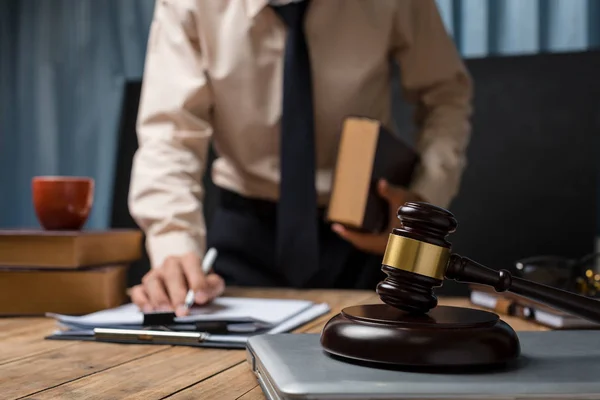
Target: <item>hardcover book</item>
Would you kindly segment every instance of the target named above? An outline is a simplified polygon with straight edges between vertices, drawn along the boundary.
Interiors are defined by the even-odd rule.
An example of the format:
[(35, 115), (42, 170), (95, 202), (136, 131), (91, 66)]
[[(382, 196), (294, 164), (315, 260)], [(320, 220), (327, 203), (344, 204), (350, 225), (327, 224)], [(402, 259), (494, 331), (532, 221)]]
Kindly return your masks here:
[(85, 314), (115, 307), (122, 304), (127, 300), (126, 289), (126, 282), (127, 265), (116, 264), (98, 267), (77, 269), (55, 269), (28, 267), (10, 268), (0, 267), (0, 316), (19, 315), (43, 315), (48, 312), (78, 314)]
[(34, 266), (38, 268), (62, 268), (73, 269), (90, 266), (120, 263), (130, 263), (142, 257), (142, 232), (137, 230), (116, 229), (103, 231), (56, 231), (34, 230), (6, 230), (0, 231), (0, 265), (12, 267), (22, 266), (27, 267)]
[(378, 181), (383, 178), (393, 185), (407, 187), (411, 182), (419, 157), (416, 151), (376, 120), (360, 117), (347, 117), (343, 124), (332, 185), (332, 191), (327, 213), (328, 221), (335, 222), (356, 230), (377, 233), (381, 232), (388, 227), (390, 211), (387, 201), (380, 196), (377, 190)]

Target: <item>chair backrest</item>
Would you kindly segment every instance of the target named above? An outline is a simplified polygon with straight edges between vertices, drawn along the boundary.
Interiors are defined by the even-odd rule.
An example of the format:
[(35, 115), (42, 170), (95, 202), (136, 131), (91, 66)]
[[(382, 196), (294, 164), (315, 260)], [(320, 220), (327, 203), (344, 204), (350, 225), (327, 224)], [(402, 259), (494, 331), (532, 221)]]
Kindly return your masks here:
[[(473, 131), (468, 153), (468, 166), (464, 174), (460, 192), (450, 208), (459, 221), (457, 232), (449, 237), (456, 252), (496, 269), (513, 268), (516, 260), (523, 257), (548, 254), (577, 257), (593, 251), (600, 228), (598, 191), (600, 121), (600, 52), (589, 52), (472, 59), (466, 61), (475, 83)], [(398, 112), (398, 128), (405, 133), (412, 129), (406, 111)], [(444, 285), (452, 288), (448, 293), (464, 293), (464, 285)]]
[[(141, 91), (141, 82), (137, 81), (125, 82), (122, 104), (116, 163), (113, 190), (113, 196), (110, 225), (113, 228), (122, 228), (137, 229), (137, 225), (129, 213), (128, 204), (128, 195), (133, 157), (138, 146), (136, 131), (136, 122)], [(140, 282), (143, 275), (149, 270), (150, 266), (147, 252), (143, 247), (142, 259), (132, 264), (128, 272), (128, 287)]]

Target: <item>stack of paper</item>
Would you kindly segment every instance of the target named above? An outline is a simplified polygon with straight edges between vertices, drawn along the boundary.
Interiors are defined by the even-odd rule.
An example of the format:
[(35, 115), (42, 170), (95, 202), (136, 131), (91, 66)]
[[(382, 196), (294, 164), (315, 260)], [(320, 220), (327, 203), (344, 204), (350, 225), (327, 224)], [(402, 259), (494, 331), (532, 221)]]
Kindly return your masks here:
[[(190, 311), (190, 315), (182, 317), (175, 317), (172, 324), (168, 325), (167, 329), (177, 331), (197, 331), (198, 323), (209, 322), (220, 322), (225, 324), (227, 328), (227, 333), (207, 335), (205, 341), (227, 343), (244, 343), (250, 336), (260, 333), (270, 334), (288, 332), (328, 312), (330, 307), (324, 303), (318, 304), (304, 300), (221, 297), (207, 305), (193, 307)], [(77, 339), (94, 336), (94, 329), (99, 328), (130, 329), (147, 329), (144, 325), (144, 315), (135, 304), (127, 304), (119, 307), (81, 316), (75, 316), (56, 314), (46, 314), (56, 320), (60, 328), (49, 339)]]

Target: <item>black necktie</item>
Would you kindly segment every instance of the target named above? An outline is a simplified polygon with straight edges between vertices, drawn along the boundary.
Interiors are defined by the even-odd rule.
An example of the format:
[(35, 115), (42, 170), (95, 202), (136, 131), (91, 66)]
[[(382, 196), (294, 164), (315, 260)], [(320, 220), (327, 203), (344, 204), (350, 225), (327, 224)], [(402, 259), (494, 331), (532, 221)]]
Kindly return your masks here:
[(287, 27), (284, 60), (283, 89), (283, 101), (280, 142), (281, 172), (280, 195), (278, 208), (277, 247), (278, 265), (286, 270), (292, 285), (298, 287), (305, 285), (318, 268), (317, 198), (315, 184), (315, 146), (311, 70), (308, 50), (304, 32), (304, 16), (308, 7), (308, 0), (273, 7)]

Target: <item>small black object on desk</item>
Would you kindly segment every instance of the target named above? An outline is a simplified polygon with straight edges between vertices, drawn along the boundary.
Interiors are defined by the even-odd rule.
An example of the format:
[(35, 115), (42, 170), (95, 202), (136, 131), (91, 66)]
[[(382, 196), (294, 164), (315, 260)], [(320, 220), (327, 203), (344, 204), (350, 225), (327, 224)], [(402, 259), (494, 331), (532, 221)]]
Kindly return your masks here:
[(327, 323), (321, 334), (321, 344), (324, 350), (334, 356), (361, 362), (420, 368), (442, 368), (504, 365), (520, 356), (520, 343), (515, 331), (494, 313), (470, 308), (439, 306), (433, 288), (442, 286), (444, 279), (492, 286), (498, 291), (509, 291), (571, 314), (600, 323), (600, 304), (597, 300), (513, 276), (506, 270), (495, 271), (451, 251), (451, 244), (445, 237), (456, 230), (457, 221), (449, 211), (426, 203), (411, 201), (398, 209), (398, 216), (402, 223), (402, 228), (394, 229), (390, 236), (382, 263), (382, 269), (388, 277), (377, 285), (377, 292), (384, 304), (363, 305), (346, 308)]
[[(153, 327), (157, 328), (162, 327), (172, 327), (176, 328), (177, 326), (175, 322), (176, 314), (171, 311), (157, 311), (153, 312), (148, 312), (144, 313), (143, 326), (146, 328)], [(228, 325), (226, 321), (196, 321), (183, 325), (192, 325), (195, 331), (216, 334), (228, 334)], [(189, 330), (188, 328), (183, 330)]]

